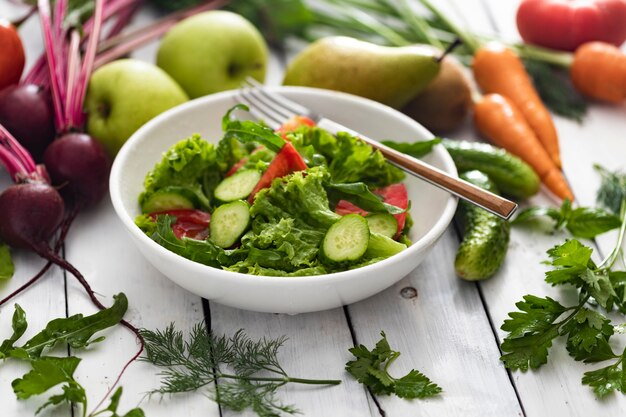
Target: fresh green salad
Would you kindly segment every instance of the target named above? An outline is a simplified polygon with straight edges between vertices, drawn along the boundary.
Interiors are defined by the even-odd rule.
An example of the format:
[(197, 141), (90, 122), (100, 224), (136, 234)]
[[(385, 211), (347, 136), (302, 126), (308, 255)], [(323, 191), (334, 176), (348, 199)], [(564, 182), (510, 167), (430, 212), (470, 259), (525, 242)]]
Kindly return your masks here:
[(274, 276), (300, 276), (325, 274), (356, 268), (380, 261), (405, 249), (411, 244), (406, 235), (412, 223), (408, 213), (409, 201), (402, 171), (386, 162), (382, 154), (357, 138), (346, 133), (332, 134), (315, 126), (310, 119), (299, 117), (290, 120), (277, 131), (255, 122), (238, 120), (232, 116), (233, 109), (247, 109), (239, 104), (223, 117), (224, 136), (216, 147), (196, 134), (174, 145), (147, 175), (139, 201), (143, 214), (137, 217), (136, 224), (157, 243), (177, 254), (208, 266), (241, 273)]

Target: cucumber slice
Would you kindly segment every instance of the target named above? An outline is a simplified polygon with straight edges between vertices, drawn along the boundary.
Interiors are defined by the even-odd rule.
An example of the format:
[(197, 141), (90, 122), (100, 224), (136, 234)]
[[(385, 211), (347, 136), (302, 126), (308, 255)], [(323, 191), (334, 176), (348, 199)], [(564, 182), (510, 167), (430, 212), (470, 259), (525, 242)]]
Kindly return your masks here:
[(249, 205), (243, 201), (240, 200), (219, 206), (212, 214), (210, 225), (210, 240), (220, 247), (225, 248), (233, 246), (249, 226), (250, 220)]
[(370, 235), (367, 219), (357, 214), (349, 214), (344, 216), (331, 226), (328, 230), (324, 238), (322, 245), (322, 252), (323, 256), (330, 260), (335, 262), (354, 261), (360, 259), (364, 254), (367, 249)]
[(384, 257), (386, 258), (394, 255), (402, 251), (408, 247), (404, 244), (396, 241), (386, 236), (376, 233), (372, 233), (369, 237), (369, 243), (367, 248), (366, 255), (369, 258), (379, 258)]
[(194, 205), (191, 200), (178, 193), (170, 191), (163, 190), (156, 192), (143, 203), (142, 208), (143, 213), (153, 213), (177, 209), (193, 209)]
[(379, 213), (375, 214), (367, 215), (366, 219), (368, 222), (370, 232), (386, 236), (387, 237), (392, 238), (396, 235), (398, 228), (398, 223), (396, 219), (393, 215), (386, 213)]
[(248, 197), (261, 178), (261, 173), (256, 170), (241, 170), (220, 182), (215, 189), (214, 195), (219, 201), (227, 202), (244, 199)]

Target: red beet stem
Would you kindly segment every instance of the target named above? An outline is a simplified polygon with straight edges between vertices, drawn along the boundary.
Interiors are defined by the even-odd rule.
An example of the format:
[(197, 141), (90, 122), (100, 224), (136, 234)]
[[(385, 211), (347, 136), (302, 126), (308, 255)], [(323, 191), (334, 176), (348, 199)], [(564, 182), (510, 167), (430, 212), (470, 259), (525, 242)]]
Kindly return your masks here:
[[(101, 310), (106, 308), (98, 299), (90, 285), (84, 277), (74, 266), (64, 259), (60, 257), (50, 248), (46, 242), (42, 242), (37, 244), (33, 244), (31, 249), (43, 258), (59, 266), (67, 271), (74, 276), (83, 287), (94, 305)], [(139, 344), (139, 349), (133, 356), (124, 366), (112, 386), (96, 408), (106, 399), (119, 382), (122, 376), (130, 364), (136, 360), (140, 356), (144, 349), (144, 341), (138, 329), (124, 319), (119, 322), (135, 335)]]
[[(42, 277), (43, 277), (53, 264), (51, 261), (48, 261), (40, 271), (28, 281), (10, 294), (1, 300), (0, 301), (0, 307), (33, 285)], [(64, 243), (70, 228), (78, 212), (73, 209), (64, 220), (60, 228), (60, 233), (54, 247), (54, 253), (58, 253)]]

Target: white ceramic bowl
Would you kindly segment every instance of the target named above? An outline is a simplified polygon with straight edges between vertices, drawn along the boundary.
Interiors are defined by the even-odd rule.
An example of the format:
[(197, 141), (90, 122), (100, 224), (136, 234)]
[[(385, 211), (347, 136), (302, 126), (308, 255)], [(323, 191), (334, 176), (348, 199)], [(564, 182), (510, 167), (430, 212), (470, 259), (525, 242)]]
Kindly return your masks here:
[[(397, 282), (421, 263), (450, 223), (457, 204), (456, 198), (410, 175), (405, 180), (412, 205), (410, 211), (415, 223), (409, 236), (415, 243), (406, 250), (381, 262), (358, 269), (326, 275), (288, 278), (245, 275), (213, 268), (189, 260), (170, 252), (153, 241), (134, 224), (134, 218), (141, 212), (136, 199), (142, 190), (144, 177), (170, 146), (194, 133), (199, 133), (207, 140), (216, 143), (221, 137), (221, 118), (228, 109), (236, 103), (234, 93), (230, 91), (205, 97), (183, 104), (160, 115), (139, 129), (122, 148), (114, 162), (110, 179), (110, 190), (114, 208), (138, 248), (154, 267), (185, 289), (218, 303), (254, 311), (292, 314), (330, 309), (358, 301), (377, 293)], [(293, 87), (276, 87), (275, 91), (372, 138), (402, 141), (416, 141), (433, 137), (426, 129), (408, 117), (384, 105), (352, 95), (316, 89)], [(445, 149), (439, 145), (423, 160), (456, 176), (454, 163)]]

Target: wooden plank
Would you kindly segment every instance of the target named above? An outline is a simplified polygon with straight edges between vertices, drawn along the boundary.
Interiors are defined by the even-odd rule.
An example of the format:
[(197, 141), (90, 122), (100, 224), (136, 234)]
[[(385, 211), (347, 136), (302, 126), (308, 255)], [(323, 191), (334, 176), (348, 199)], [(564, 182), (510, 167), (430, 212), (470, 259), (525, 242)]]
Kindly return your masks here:
[[(66, 316), (65, 299), (65, 284), (63, 272), (59, 268), (53, 267), (31, 288), (0, 308), (0, 342), (11, 335), (11, 321), (15, 303), (19, 304), (26, 312), (29, 326), (24, 336), (20, 339), (22, 343), (45, 327), (50, 319)], [(0, 364), (0, 403), (2, 407), (2, 415), (10, 416), (33, 415), (38, 407), (44, 403), (47, 398), (36, 398), (26, 401), (18, 401), (11, 387), (11, 382), (29, 371), (29, 365), (15, 360), (9, 360)], [(13, 278), (6, 281), (0, 281), (0, 298), (4, 298), (36, 274), (46, 263), (37, 256), (22, 250), (13, 250), (12, 253), (16, 271)], [(39, 20), (31, 17), (20, 29), (20, 34), (26, 53), (27, 59), (26, 68), (30, 66), (38, 56), (37, 52), (42, 50), (42, 41), (39, 29)], [(21, 16), (25, 8), (3, 1), (1, 15), (12, 19)], [(0, 192), (12, 183), (6, 171), (0, 167)], [(52, 416), (70, 416), (70, 408), (63, 406), (46, 414)], [(54, 354), (62, 356), (66, 353), (62, 350), (55, 350)]]
[[(134, 246), (115, 213), (107, 196), (103, 202), (93, 209), (79, 215), (66, 247), (66, 256), (87, 278), (105, 305), (110, 305), (114, 294), (124, 292), (129, 298), (129, 308), (126, 318), (136, 326), (150, 329), (163, 328), (171, 322), (175, 322), (178, 329), (185, 330), (205, 318), (201, 298), (177, 286), (151, 266)], [(135, 362), (128, 369), (120, 383), (124, 389), (120, 410), (125, 412), (139, 403), (148, 416), (190, 415), (218, 415), (220, 409), (200, 392), (169, 397), (160, 402), (158, 397), (143, 399), (145, 393), (159, 385), (158, 368), (144, 362)], [(100, 345), (86, 351), (71, 352), (84, 359), (77, 375), (88, 391), (90, 407), (95, 407), (115, 379), (125, 362), (131, 358), (137, 347), (134, 336), (125, 328), (119, 326), (105, 332), (107, 339)], [(95, 311), (82, 288), (68, 276), (68, 308), (70, 314)], [(131, 57), (154, 62), (158, 42), (153, 42), (133, 53)], [(147, 23), (155, 18), (155, 12), (149, 8), (143, 8), (129, 28)]]
[[(585, 371), (596, 369), (597, 365), (585, 365), (569, 358), (560, 339), (554, 345), (550, 352), (550, 363), (537, 371), (525, 373), (517, 372), (512, 374), (514, 382), (527, 416), (577, 416), (605, 414), (619, 414), (626, 406), (623, 396), (614, 396), (599, 402), (588, 387), (581, 385), (580, 379)], [(620, 134), (626, 126), (623, 117), (624, 108), (593, 105), (583, 126), (555, 116), (555, 122), (561, 141), (564, 171), (570, 182), (580, 204), (593, 205), (599, 179), (592, 169), (593, 162), (601, 162), (612, 168), (624, 167), (620, 157), (626, 149)], [(565, 240), (566, 234), (550, 236), (524, 229), (513, 228), (510, 248), (503, 269), (490, 280), (481, 283), (480, 287), (493, 323), (498, 329), (509, 312), (515, 310), (514, 304), (526, 294), (547, 295), (568, 302), (576, 302), (575, 291), (562, 288), (553, 288), (544, 282), (543, 278), (546, 267), (538, 262), (546, 258), (545, 250)], [(515, 38), (514, 13), (516, 6), (515, 2), (485, 1), (490, 7), (491, 16), (507, 38)], [(464, 1), (456, 1), (457, 6), (465, 15), (473, 30), (484, 29), (484, 23), (474, 19), (476, 9)], [(542, 194), (526, 202), (533, 205), (548, 205), (555, 204)], [(606, 251), (607, 244), (599, 239), (600, 247)], [(504, 332), (497, 330), (500, 340), (505, 336)]]
[[(282, 366), (291, 376), (320, 379), (341, 379), (343, 384), (336, 386), (310, 386), (291, 384), (280, 390), (277, 397), (282, 403), (294, 405), (308, 416), (378, 416), (378, 410), (368, 404), (366, 390), (344, 371), (345, 364), (349, 359), (350, 355), (348, 351), (353, 345), (348, 326), (342, 308), (323, 312), (294, 315), (254, 313), (210, 303), (212, 330), (218, 334), (232, 334), (240, 329), (244, 329), (248, 335), (254, 339), (265, 337), (274, 339), (284, 335), (288, 337), (280, 356)], [(241, 415), (223, 409), (223, 416)], [(254, 416), (254, 413), (246, 412), (241, 416)]]
[(403, 353), (390, 370), (393, 375), (400, 376), (415, 368), (420, 370), (442, 387), (444, 391), (440, 397), (424, 400), (407, 401), (394, 397), (377, 397), (381, 406), (389, 417), (410, 415), (431, 416), (510, 416), (523, 415), (506, 372), (499, 362), (498, 347), (475, 285), (458, 279), (454, 274), (453, 263), (458, 241), (453, 231), (449, 229), (422, 265), (397, 284), (380, 294), (348, 307), (358, 343), (372, 347), (379, 339), (381, 330), (385, 331), (392, 348)]
[[(53, 267), (41, 278), (39, 282), (0, 308), (0, 342), (11, 335), (11, 321), (14, 310), (14, 304), (18, 304), (25, 310), (29, 326), (26, 333), (19, 341), (23, 343), (44, 328), (48, 321), (54, 318), (65, 317), (65, 288), (63, 272), (59, 268)], [(9, 360), (0, 364), (0, 404), (2, 404), (2, 415), (12, 416), (25, 415), (34, 415), (35, 410), (45, 402), (47, 398), (36, 399), (25, 401), (17, 401), (10, 382), (29, 371), (29, 367), (26, 363), (15, 360)], [(15, 274), (12, 279), (0, 282), (0, 299), (7, 296), (36, 274), (43, 266), (45, 262), (37, 256), (24, 250), (13, 250), (12, 255), (15, 266)], [(0, 169), (0, 191), (11, 185), (11, 181), (6, 171)], [(55, 416), (70, 416), (68, 407), (63, 407), (54, 413)], [(57, 355), (64, 355), (63, 349), (53, 352)]]
[[(113, 295), (123, 291), (129, 299), (129, 308), (125, 318), (136, 326), (151, 329), (162, 329), (171, 322), (175, 323), (178, 329), (187, 330), (204, 317), (201, 299), (174, 284), (151, 266), (137, 250), (119, 221), (108, 199), (96, 208), (80, 215), (66, 247), (66, 256), (86, 277), (105, 305), (111, 305)], [(103, 333), (108, 339), (88, 350), (75, 351), (71, 353), (84, 359), (77, 373), (79, 381), (86, 387), (91, 407), (95, 406), (110, 386), (123, 366), (133, 355), (137, 348), (135, 337), (125, 328), (118, 326)], [(178, 395), (161, 402), (156, 397), (142, 402), (141, 406), (148, 415), (153, 416), (217, 414), (217, 407), (199, 392), (186, 395)], [(158, 368), (143, 362), (135, 362), (129, 367), (120, 384), (125, 387), (120, 410), (126, 410), (135, 406), (143, 398), (145, 393), (159, 385)], [(69, 314), (96, 312), (78, 283), (68, 276), (68, 304)]]

